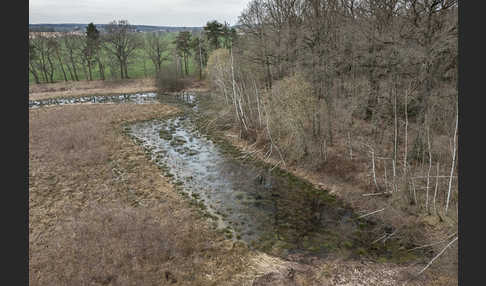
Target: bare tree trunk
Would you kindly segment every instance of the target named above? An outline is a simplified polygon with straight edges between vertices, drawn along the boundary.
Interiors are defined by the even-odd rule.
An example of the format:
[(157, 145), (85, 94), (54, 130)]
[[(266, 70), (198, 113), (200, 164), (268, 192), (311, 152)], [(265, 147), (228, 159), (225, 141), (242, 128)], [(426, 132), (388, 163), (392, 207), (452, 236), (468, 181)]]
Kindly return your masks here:
[(120, 60), (120, 71), (121, 79), (122, 79), (126, 78), (124, 76), (124, 68), (122, 60)]
[(147, 72), (145, 58), (145, 53), (144, 56), (142, 57), (143, 63), (144, 75), (145, 79), (147, 76)]
[(383, 167), (384, 165), (384, 184), (385, 190), (383, 191), (387, 192), (388, 190), (387, 173), (386, 164), (386, 160), (382, 161), (384, 162)]
[(185, 72), (186, 76), (189, 75), (188, 68), (188, 57), (185, 53), (184, 55), (184, 62)]
[(66, 64), (67, 69), (71, 79), (72, 80), (73, 80), (74, 82), (75, 78), (69, 64)]
[(416, 189), (415, 184), (413, 180), (413, 178), (411, 181), (413, 193), (413, 198), (415, 206), (416, 205), (418, 204), (416, 193)]
[(36, 84), (39, 84), (40, 82), (39, 77), (36, 70), (35, 70), (34, 66), (30, 63), (29, 70), (32, 74), (34, 77)]
[(430, 125), (428, 125), (427, 128), (427, 138), (428, 144), (429, 162), (429, 166), (427, 175), (426, 194), (426, 202), (425, 207), (427, 212), (430, 214), (429, 207), (428, 208), (429, 196), (429, 188), (430, 174), (432, 166), (432, 156), (431, 152), (430, 135)]
[(452, 158), (451, 170), (450, 175), (448, 191), (447, 199), (446, 204), (445, 213), (447, 214), (450, 198), (451, 191), (452, 187), (452, 182), (454, 169), (455, 165), (456, 151), (456, 142), (458, 123), (458, 109), (456, 105), (456, 121), (454, 135), (453, 143)]
[(87, 65), (83, 62), (82, 66), (84, 74), (84, 77), (87, 81), (89, 77), (88, 72), (86, 67)]
[(235, 108), (235, 113), (237, 120), (240, 124), (241, 127), (242, 120), (240, 117), (237, 105), (236, 94), (236, 88), (235, 84), (234, 71), (233, 58), (232, 49), (230, 49), (231, 57), (231, 70), (232, 82), (233, 100), (233, 104)]
[(407, 163), (408, 153), (408, 103), (407, 105), (408, 98), (408, 94), (409, 90), (407, 89), (405, 92), (405, 131), (404, 154), (403, 175), (404, 181), (403, 186), (405, 187), (404, 191), (408, 191), (408, 180), (409, 182), (408, 173), (408, 167)]
[(63, 65), (61, 57), (58, 50), (57, 49), (56, 53), (60, 66), (61, 70), (63, 74), (65, 82), (66, 81), (68, 81), (68, 79)]
[(50, 67), (50, 74), (49, 72), (50, 82), (53, 83), (54, 83), (53, 74), (54, 76), (54, 66), (50, 57), (50, 55), (47, 56), (47, 57)]
[(46, 83), (49, 82), (48, 74), (47, 73), (47, 69), (46, 71), (44, 60), (41, 66), (41, 69), (44, 80)]
[(179, 63), (180, 67), (181, 77), (184, 77), (184, 70), (183, 61), (183, 57), (180, 57), (179, 59)]
[(395, 86), (394, 93), (394, 107), (393, 105), (394, 112), (394, 143), (393, 164), (393, 191), (397, 192), (396, 172), (397, 152), (398, 154), (397, 148), (398, 150), (398, 127), (397, 106), (397, 89)]
[(404, 164), (403, 169), (404, 175), (406, 178), (407, 174), (407, 168), (408, 146), (408, 110), (407, 106), (408, 96), (408, 90), (406, 90), (405, 93), (405, 133), (404, 152)]
[(199, 80), (202, 80), (202, 67), (203, 69), (202, 58), (201, 45), (200, 43), (201, 39), (198, 39), (199, 53), (200, 63), (199, 76)]
[(257, 104), (258, 117), (259, 123), (259, 128), (261, 128), (262, 124), (261, 118), (260, 103), (258, 92), (258, 91), (255, 80), (253, 80), (255, 91), (256, 100)]
[(97, 60), (99, 69), (100, 77), (101, 80), (105, 80), (105, 68), (102, 62), (101, 58), (98, 58)]
[(72, 53), (70, 55), (71, 64), (73, 71), (74, 77), (75, 75), (75, 80), (78, 81), (79, 81), (79, 78), (77, 73), (76, 66)]
[(128, 67), (127, 69), (128, 63), (127, 65), (127, 60), (124, 60), (124, 64), (123, 65), (125, 77), (127, 79), (129, 79), (128, 72)]
[(436, 180), (434, 195), (433, 202), (434, 213), (437, 214), (436, 202), (436, 198), (438, 189), (439, 170), (439, 160), (437, 163)]
[(348, 142), (350, 153), (350, 160), (353, 160), (353, 156), (352, 143), (350, 135), (350, 134), (349, 130), (347, 133), (348, 137)]
[(89, 79), (90, 81), (94, 80), (92, 78), (92, 70), (91, 65), (92, 65), (91, 61), (87, 59), (86, 62), (87, 62), (88, 70)]

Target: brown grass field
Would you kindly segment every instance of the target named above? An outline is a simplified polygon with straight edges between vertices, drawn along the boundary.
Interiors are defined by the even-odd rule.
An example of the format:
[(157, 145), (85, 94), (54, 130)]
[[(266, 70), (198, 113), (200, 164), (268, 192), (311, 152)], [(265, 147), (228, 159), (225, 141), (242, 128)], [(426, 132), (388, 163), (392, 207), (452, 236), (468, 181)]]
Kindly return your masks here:
[[(226, 240), (222, 234), (212, 229), (193, 207), (176, 192), (174, 187), (144, 154), (143, 149), (122, 133), (121, 123), (144, 120), (177, 113), (176, 108), (160, 104), (89, 104), (48, 107), (29, 110), (29, 285), (447, 285), (444, 281), (432, 282), (426, 272), (420, 279), (404, 284), (405, 279), (421, 266), (403, 266), (365, 261), (343, 261), (338, 258), (318, 259), (302, 263), (301, 259), (286, 261), (260, 252), (248, 250), (243, 245)], [(64, 83), (31, 87), (30, 98), (65, 96)], [(143, 86), (143, 81), (111, 88), (98, 87), (106, 93), (115, 93), (122, 89), (140, 92), (134, 86)], [(70, 95), (92, 94), (94, 86), (108, 84), (91, 82), (85, 88), (73, 86)]]
[(209, 230), (208, 225), (198, 218), (186, 202), (182, 201), (167, 180), (161, 176), (156, 166), (148, 161), (141, 148), (122, 135), (118, 127), (120, 123), (140, 119), (145, 119), (176, 112), (175, 108), (159, 104), (147, 105), (92, 105), (55, 107), (30, 111), (29, 116), (29, 279), (31, 285), (162, 285), (176, 280), (178, 285), (208, 285), (229, 279), (228, 274), (240, 269), (246, 264), (241, 260), (246, 250), (235, 247), (222, 240), (223, 236)]
[(63, 97), (73, 97), (89, 95), (125, 94), (156, 91), (155, 80), (151, 78), (140, 78), (142, 79), (110, 80), (76, 81), (60, 82), (49, 84), (29, 84), (29, 100), (40, 100), (48, 98)]

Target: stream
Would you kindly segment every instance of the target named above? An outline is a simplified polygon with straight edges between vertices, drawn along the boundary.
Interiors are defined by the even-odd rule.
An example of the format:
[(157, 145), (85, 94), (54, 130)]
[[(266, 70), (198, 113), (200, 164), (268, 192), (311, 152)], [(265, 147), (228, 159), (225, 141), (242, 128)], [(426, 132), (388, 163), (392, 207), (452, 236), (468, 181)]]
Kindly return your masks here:
[(171, 96), (149, 93), (143, 94), (97, 97), (82, 97), (74, 99), (58, 99), (29, 102), (30, 108), (52, 105), (87, 103), (134, 103), (138, 104), (158, 102), (178, 105), (184, 112), (165, 119), (157, 119), (129, 124), (124, 127), (125, 133), (144, 147), (149, 157), (173, 183), (183, 196), (188, 198), (200, 210), (202, 215), (212, 221), (214, 228), (224, 233), (227, 239), (246, 243), (249, 247), (283, 257), (296, 253), (307, 255), (326, 256), (331, 253), (339, 253), (351, 256), (367, 256), (401, 260), (414, 258), (410, 253), (405, 254), (398, 240), (389, 239), (386, 243), (370, 243), (381, 234), (394, 231), (370, 221), (358, 218), (352, 209), (331, 195), (325, 190), (317, 189), (309, 183), (279, 168), (272, 168), (257, 160), (240, 160), (232, 152), (228, 152), (232, 147), (201, 132), (198, 128), (193, 114), (198, 112), (198, 95)]
[(135, 103), (140, 104), (149, 103), (153, 103), (157, 101), (157, 93), (138, 93), (136, 94), (108, 95), (98, 96), (86, 96), (67, 98), (52, 98), (40, 100), (29, 100), (29, 108), (36, 108), (45, 106), (64, 105), (72, 104), (91, 103)]

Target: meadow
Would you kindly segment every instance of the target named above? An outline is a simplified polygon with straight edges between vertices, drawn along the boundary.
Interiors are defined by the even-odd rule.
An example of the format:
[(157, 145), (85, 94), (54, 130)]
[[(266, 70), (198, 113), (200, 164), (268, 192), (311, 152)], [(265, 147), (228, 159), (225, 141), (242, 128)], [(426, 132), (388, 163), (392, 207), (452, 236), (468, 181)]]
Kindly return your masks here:
[[(154, 78), (156, 75), (156, 69), (149, 57), (146, 48), (146, 41), (147, 33), (140, 33), (136, 35), (144, 45), (137, 48), (136, 49), (133, 56), (128, 60), (128, 76), (133, 79), (148, 78)], [(167, 50), (163, 54), (165, 60), (162, 64), (162, 69), (164, 70), (175, 69), (174, 52), (175, 46), (174, 41), (177, 35), (177, 32), (171, 32), (159, 36), (163, 38), (163, 40), (168, 42)], [(106, 50), (102, 50), (101, 54), (105, 67), (105, 80), (120, 80), (120, 70), (119, 66), (116, 62), (110, 63), (110, 56)], [(53, 76), (54, 82), (61, 82), (65, 81), (60, 65), (56, 62), (54, 65), (54, 74)], [(82, 63), (78, 63), (78, 77), (80, 81), (89, 80), (87, 69), (83, 68)], [(92, 74), (94, 80), (101, 80), (101, 75), (98, 66), (94, 63)], [(188, 65), (189, 74), (197, 73), (197, 64), (193, 60), (189, 60)], [(29, 85), (35, 84), (35, 78), (29, 71)], [(68, 81), (72, 81), (72, 80), (68, 73)]]

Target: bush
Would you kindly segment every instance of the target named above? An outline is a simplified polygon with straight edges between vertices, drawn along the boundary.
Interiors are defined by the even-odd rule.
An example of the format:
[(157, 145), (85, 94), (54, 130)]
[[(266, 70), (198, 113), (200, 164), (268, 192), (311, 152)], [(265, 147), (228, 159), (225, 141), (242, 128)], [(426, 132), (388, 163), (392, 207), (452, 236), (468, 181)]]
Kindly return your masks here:
[(156, 84), (159, 91), (164, 92), (176, 92), (184, 90), (189, 84), (189, 80), (183, 78), (177, 75), (177, 72), (173, 68), (169, 68), (163, 70), (157, 74), (156, 78), (157, 78)]
[(265, 103), (268, 107), (269, 125), (272, 134), (278, 146), (282, 147), (284, 153), (287, 158), (292, 161), (297, 161), (310, 154), (314, 151), (310, 150), (312, 138), (312, 124), (317, 105), (317, 101), (312, 95), (312, 87), (302, 74), (295, 75), (275, 82)]

